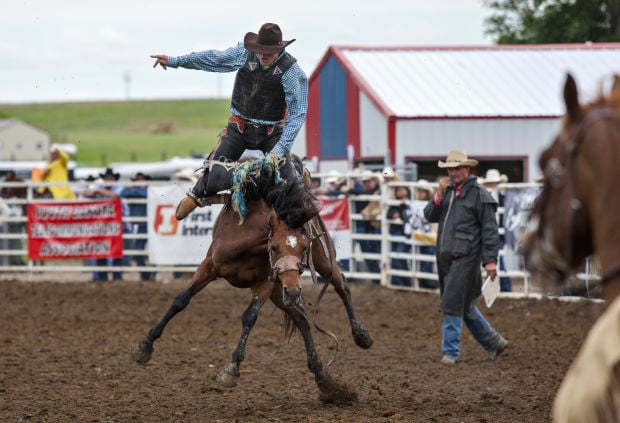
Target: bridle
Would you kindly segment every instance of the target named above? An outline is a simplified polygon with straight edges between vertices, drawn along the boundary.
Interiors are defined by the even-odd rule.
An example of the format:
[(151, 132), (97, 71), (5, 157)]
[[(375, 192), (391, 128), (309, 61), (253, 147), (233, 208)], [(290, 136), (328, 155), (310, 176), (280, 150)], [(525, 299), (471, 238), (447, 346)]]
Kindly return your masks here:
[(297, 270), (300, 275), (305, 271), (306, 264), (296, 256), (292, 255), (281, 256), (275, 263), (273, 261), (272, 248), (273, 227), (271, 227), (269, 232), (267, 245), (270, 269), (270, 278), (275, 281), (276, 281), (281, 273), (292, 270)]
[[(576, 191), (577, 183), (575, 164), (578, 151), (585, 138), (585, 134), (592, 125), (603, 120), (615, 121), (614, 109), (608, 106), (598, 108), (588, 112), (579, 124), (571, 138), (562, 138), (558, 140), (563, 149), (565, 159), (564, 166), (559, 158), (553, 157), (548, 160), (544, 168), (545, 188), (552, 190), (564, 189), (569, 182), (568, 188), (570, 197), (568, 211), (569, 232), (571, 242), (565, 242), (563, 255), (550, 242), (546, 242), (546, 252), (552, 255), (555, 263), (561, 260), (563, 264), (556, 269), (562, 273), (567, 273), (574, 258), (573, 243), (576, 228), (588, 226), (583, 204)], [(602, 276), (600, 280), (601, 285), (619, 276), (620, 276), (620, 264)], [(539, 239), (545, 239), (542, 233), (544, 226), (541, 214), (541, 218), (538, 229), (538, 235)]]

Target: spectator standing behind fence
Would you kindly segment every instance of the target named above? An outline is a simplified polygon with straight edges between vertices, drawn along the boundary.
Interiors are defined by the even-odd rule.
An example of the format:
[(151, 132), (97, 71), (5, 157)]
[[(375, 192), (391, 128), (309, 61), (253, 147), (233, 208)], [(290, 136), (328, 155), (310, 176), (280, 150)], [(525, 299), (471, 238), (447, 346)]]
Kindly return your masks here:
[[(390, 242), (392, 252), (401, 253), (411, 253), (411, 247), (410, 239), (406, 236), (405, 227), (405, 222), (411, 221), (411, 203), (410, 205), (411, 196), (409, 188), (405, 186), (396, 186), (394, 189), (394, 197), (400, 203), (389, 207), (386, 215), (387, 219), (395, 221), (389, 224), (389, 231), (391, 236), (402, 238), (402, 240), (394, 241)], [(397, 270), (410, 270), (408, 260), (401, 258), (391, 258), (391, 268)], [(391, 283), (395, 285), (407, 286), (411, 286), (411, 278), (399, 275), (395, 275), (391, 277)]]
[[(126, 187), (122, 190), (120, 194), (122, 198), (137, 200), (144, 200), (144, 202), (138, 203), (128, 203), (129, 216), (134, 217), (138, 217), (146, 219), (147, 215), (147, 206), (146, 201), (148, 194), (148, 187), (145, 182), (152, 178), (139, 171), (132, 179), (132, 181), (144, 181), (145, 185), (134, 185)], [(133, 234), (141, 237), (127, 241), (130, 248), (137, 251), (146, 251), (147, 237), (147, 223), (145, 219), (144, 221), (134, 222), (131, 223)], [(155, 276), (153, 272), (142, 270), (140, 273), (140, 281), (150, 281), (154, 280)], [(139, 254), (132, 257), (138, 267), (142, 267), (146, 266), (146, 260), (144, 255)]]
[(460, 356), (460, 339), (464, 322), (474, 338), (488, 353), (490, 358), (494, 359), (505, 350), (508, 343), (486, 320), (473, 302), (481, 293), (482, 280), (481, 273), (481, 262), (484, 266), (487, 275), (493, 279), (497, 276), (497, 261), (499, 246), (498, 224), (496, 218), (497, 203), (489, 193), (478, 184), (475, 177), (470, 175), (470, 170), (478, 164), (477, 160), (469, 159), (464, 151), (454, 149), (448, 153), (446, 161), (438, 161), (438, 167), (447, 169), (448, 176), (441, 179), (433, 199), (429, 200), (424, 210), (425, 216), (429, 222), (439, 222), (436, 253), (440, 291), (440, 310), (443, 314), (442, 335), (442, 364), (455, 365)]
[[(411, 220), (411, 224), (405, 226), (405, 232), (408, 237), (413, 239), (418, 242), (415, 243), (418, 253), (422, 255), (434, 256), (436, 251), (434, 243), (431, 245), (428, 239), (435, 231), (432, 224), (425, 219), (423, 209), (434, 193), (434, 189), (426, 179), (418, 179), (415, 191), (416, 208), (412, 213)], [(438, 280), (423, 278), (418, 278), (418, 284), (420, 288), (430, 289), (434, 289), (438, 288)], [(431, 261), (424, 261), (420, 260), (418, 263), (418, 271), (428, 273), (435, 273), (434, 268), (434, 263)], [(413, 231), (417, 232), (419, 238), (425, 237), (422, 239), (417, 239)]]
[[(27, 196), (27, 187), (25, 186), (3, 186), (0, 192), (0, 196), (5, 199), (25, 199)], [(7, 204), (5, 211), (10, 218), (26, 216), (26, 205)], [(25, 222), (8, 222), (7, 227), (8, 233), (15, 235), (16, 234), (24, 235), (25, 229)], [(13, 183), (26, 183), (23, 179), (17, 177), (13, 170), (10, 170), (5, 173), (4, 182)], [(21, 239), (8, 239), (8, 249), (12, 251), (21, 250), (23, 246)], [(25, 265), (23, 260), (20, 256), (10, 255), (8, 261), (10, 265)]]
[(337, 197), (343, 194), (343, 187), (346, 183), (346, 178), (337, 171), (330, 171), (329, 176), (324, 179), (325, 186), (319, 186), (312, 192), (316, 195), (321, 195), (333, 197)]
[(46, 194), (57, 200), (72, 200), (76, 198), (68, 183), (69, 179), (68, 163), (69, 159), (68, 154), (61, 149), (57, 144), (53, 144), (50, 148), (50, 157), (46, 165), (43, 170), (42, 178), (42, 182), (51, 183), (65, 183), (65, 185), (52, 186), (46, 187), (39, 187), (36, 193), (40, 196), (46, 196)]
[[(508, 183), (508, 177), (502, 174), (496, 169), (488, 169), (483, 179), (482, 177), (482, 184), (491, 194), (498, 203), (500, 208), (504, 206), (505, 198), (504, 192), (500, 192), (499, 187), (500, 183)], [(500, 278), (500, 290), (503, 292), (511, 292), (512, 290), (511, 279), (505, 275)], [(506, 270), (504, 255), (499, 255), (499, 268), (502, 272)], [(500, 235), (500, 250), (505, 246), (505, 239), (504, 235)], [(503, 214), (499, 217), (498, 224), (501, 228), (503, 224)]]
[[(355, 212), (361, 214), (363, 220), (356, 223), (356, 233), (373, 234), (381, 234), (381, 223), (377, 218), (381, 213), (381, 201), (355, 201)], [(380, 195), (379, 176), (369, 170), (363, 170), (358, 178), (361, 182), (362, 186), (355, 186), (347, 190), (348, 195)], [(380, 253), (380, 241), (376, 240), (360, 240), (360, 246), (362, 253)], [(378, 260), (374, 259), (364, 259), (368, 272), (380, 275), (380, 265)]]
[[(81, 195), (86, 198), (97, 199), (120, 199), (123, 188), (114, 184), (120, 178), (120, 174), (114, 172), (112, 168), (107, 168), (105, 173), (99, 175), (102, 180), (102, 186), (90, 188), (82, 191)], [(115, 266), (129, 265), (128, 261), (123, 258), (114, 258), (110, 261), (106, 258), (96, 258), (96, 265), (102, 267), (110, 265)], [(107, 271), (96, 271), (93, 275), (93, 282), (109, 281), (109, 275)], [(122, 280), (123, 276), (122, 271), (112, 271), (112, 280), (117, 281)], [(123, 216), (127, 216), (129, 211), (127, 205), (123, 203), (122, 210)], [(132, 232), (126, 221), (123, 225), (123, 232)], [(128, 244), (123, 240), (123, 247), (128, 249)]]

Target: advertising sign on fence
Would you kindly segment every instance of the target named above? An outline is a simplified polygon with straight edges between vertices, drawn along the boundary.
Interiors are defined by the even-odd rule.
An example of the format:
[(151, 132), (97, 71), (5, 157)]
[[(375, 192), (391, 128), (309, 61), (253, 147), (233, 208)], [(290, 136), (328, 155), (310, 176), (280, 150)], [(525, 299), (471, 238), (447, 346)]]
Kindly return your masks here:
[(198, 265), (205, 257), (212, 240), (213, 223), (223, 206), (219, 204), (196, 209), (181, 221), (176, 221), (175, 212), (177, 204), (186, 194), (191, 185), (178, 184), (180, 185), (156, 186), (149, 187), (148, 194), (148, 253), (150, 262), (159, 265)]
[(349, 259), (351, 255), (351, 237), (349, 223), (348, 200), (345, 198), (324, 197), (319, 199), (321, 209), (320, 214), (325, 224), (333, 239), (336, 251), (336, 255), (339, 260), (345, 259)]
[(31, 260), (80, 258), (119, 258), (123, 256), (123, 230), (121, 200), (102, 200), (90, 202), (66, 202), (32, 203), (28, 204), (28, 255)]

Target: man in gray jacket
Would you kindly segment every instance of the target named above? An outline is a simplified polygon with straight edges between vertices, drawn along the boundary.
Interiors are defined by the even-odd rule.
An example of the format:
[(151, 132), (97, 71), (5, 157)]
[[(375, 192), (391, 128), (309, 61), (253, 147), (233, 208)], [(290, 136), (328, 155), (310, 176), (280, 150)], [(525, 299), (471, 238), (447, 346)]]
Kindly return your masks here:
[(424, 210), (424, 215), (429, 222), (438, 223), (436, 255), (440, 290), (440, 310), (443, 314), (442, 341), (443, 356), (440, 363), (454, 365), (459, 358), (460, 352), (459, 348), (463, 322), (476, 340), (489, 354), (490, 359), (494, 359), (506, 349), (508, 343), (485, 319), (473, 302), (481, 293), (482, 282), (481, 269), (482, 263), (488, 276), (494, 279), (497, 275), (497, 263), (499, 244), (498, 224), (496, 218), (497, 203), (488, 191), (476, 183), (476, 177), (469, 174), (470, 170), (478, 164), (477, 160), (469, 159), (464, 151), (453, 150), (448, 153), (446, 162), (438, 161), (438, 167), (447, 169), (448, 177), (441, 178), (435, 195), (429, 201)]

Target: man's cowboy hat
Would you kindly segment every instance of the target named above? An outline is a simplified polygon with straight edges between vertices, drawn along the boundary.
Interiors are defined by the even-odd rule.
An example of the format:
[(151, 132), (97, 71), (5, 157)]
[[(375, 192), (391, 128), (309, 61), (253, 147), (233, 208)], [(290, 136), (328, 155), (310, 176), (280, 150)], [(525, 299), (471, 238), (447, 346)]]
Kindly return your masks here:
[(506, 175), (500, 174), (500, 172), (496, 169), (488, 169), (485, 176), (482, 180), (483, 183), (504, 183), (508, 182), (508, 179)]
[(431, 194), (433, 194), (434, 190), (429, 181), (425, 179), (418, 179), (417, 184), (415, 188), (420, 190), (424, 190)]
[(338, 171), (333, 170), (329, 172), (329, 176), (325, 178), (325, 182), (328, 184), (333, 183), (340, 184), (345, 182), (346, 178), (341, 175)]
[(199, 179), (197, 174), (195, 173), (193, 169), (189, 168), (185, 168), (176, 172), (173, 176), (179, 180), (183, 180), (190, 181), (195, 183)]
[(151, 175), (147, 175), (142, 172), (137, 172), (131, 179), (132, 181), (145, 180), (149, 180), (153, 179), (149, 176)]
[(359, 178), (362, 182), (374, 179), (379, 180), (379, 178), (378, 174), (367, 169), (365, 169), (360, 173)]
[(105, 172), (106, 173), (100, 173), (99, 176), (103, 179), (105, 179), (107, 177), (112, 177), (116, 180), (118, 180), (120, 178), (120, 174), (119, 173), (115, 173), (112, 168), (107, 168)]
[(261, 26), (258, 34), (251, 32), (246, 33), (244, 40), (244, 46), (246, 49), (256, 53), (271, 54), (280, 52), (287, 46), (295, 41), (295, 39), (288, 41), (282, 41), (282, 33), (278, 24), (266, 23)]
[(453, 150), (448, 153), (446, 161), (438, 161), (438, 167), (443, 168), (453, 168), (463, 166), (470, 167), (474, 167), (478, 165), (478, 161), (473, 159), (469, 159), (466, 152), (459, 150)]

